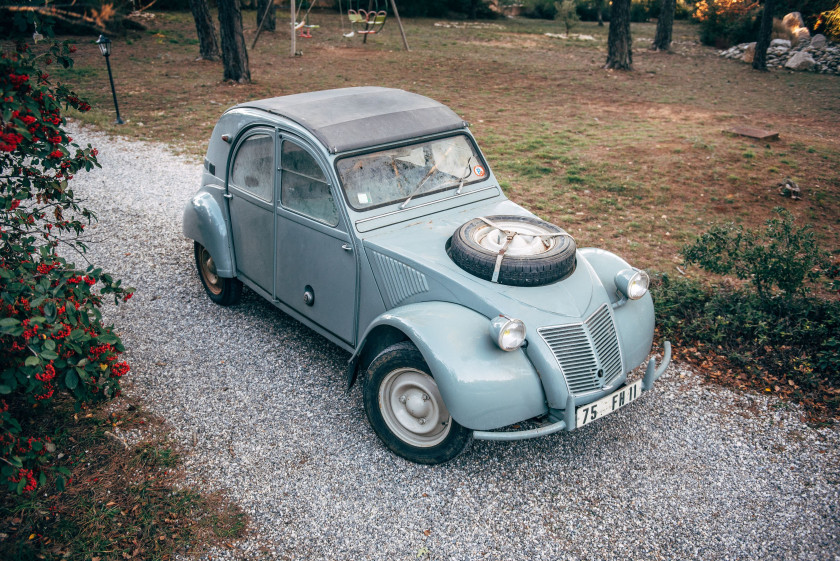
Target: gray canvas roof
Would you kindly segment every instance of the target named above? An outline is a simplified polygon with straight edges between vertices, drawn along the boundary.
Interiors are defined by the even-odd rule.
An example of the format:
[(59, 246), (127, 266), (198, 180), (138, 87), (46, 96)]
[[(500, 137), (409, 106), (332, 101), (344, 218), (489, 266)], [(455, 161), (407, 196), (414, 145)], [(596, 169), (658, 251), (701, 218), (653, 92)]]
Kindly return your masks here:
[(298, 94), (246, 102), (235, 107), (240, 108), (257, 108), (282, 116), (298, 123), (310, 131), (333, 153), (341, 152), (463, 128), (468, 125), (449, 108), (427, 97), (397, 89), (374, 87), (355, 87)]

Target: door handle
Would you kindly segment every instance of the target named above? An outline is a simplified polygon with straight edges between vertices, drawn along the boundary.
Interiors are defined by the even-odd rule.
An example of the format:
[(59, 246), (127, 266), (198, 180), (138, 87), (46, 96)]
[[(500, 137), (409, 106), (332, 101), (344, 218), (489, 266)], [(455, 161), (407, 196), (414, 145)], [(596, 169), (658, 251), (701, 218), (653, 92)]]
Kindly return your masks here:
[(353, 251), (353, 247), (348, 243), (346, 243), (341, 246), (341, 248), (344, 250), (348, 252), (352, 252)]
[(228, 193), (224, 193), (223, 197), (227, 199), (232, 199), (232, 194)]

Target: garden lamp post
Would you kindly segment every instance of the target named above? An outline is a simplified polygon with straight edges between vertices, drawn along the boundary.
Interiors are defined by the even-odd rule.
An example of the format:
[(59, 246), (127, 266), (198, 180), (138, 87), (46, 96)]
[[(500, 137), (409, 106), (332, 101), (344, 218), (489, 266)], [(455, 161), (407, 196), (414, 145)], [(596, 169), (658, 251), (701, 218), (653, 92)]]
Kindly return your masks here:
[(105, 58), (108, 71), (109, 79), (113, 97), (116, 113), (116, 124), (124, 124), (124, 122), (120, 116), (113, 78), (109, 59), (111, 50), (111, 40), (104, 35), (100, 35), (96, 43), (99, 47), (101, 53)]

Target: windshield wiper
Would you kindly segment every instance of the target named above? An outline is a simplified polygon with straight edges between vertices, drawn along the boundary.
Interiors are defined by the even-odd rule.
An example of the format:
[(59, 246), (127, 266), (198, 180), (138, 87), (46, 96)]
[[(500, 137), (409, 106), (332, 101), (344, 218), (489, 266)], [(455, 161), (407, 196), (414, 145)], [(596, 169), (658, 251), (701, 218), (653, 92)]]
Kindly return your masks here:
[(460, 195), (464, 184), (465, 179), (471, 174), (471, 164), (472, 156), (470, 156), (465, 167), (464, 173), (462, 175), (460, 179), (458, 188), (455, 195)]
[(419, 192), (426, 182), (434, 173), (437, 170), (438, 166), (436, 163), (419, 182), (399, 208), (404, 209), (415, 195), (419, 193)]
[[(437, 171), (439, 164), (435, 163), (411, 192), (406, 200), (399, 207), (401, 210), (405, 208), (414, 196), (419, 193), (421, 189), (429, 178)], [(444, 161), (455, 145), (450, 145), (449, 147), (440, 159), (440, 161)]]

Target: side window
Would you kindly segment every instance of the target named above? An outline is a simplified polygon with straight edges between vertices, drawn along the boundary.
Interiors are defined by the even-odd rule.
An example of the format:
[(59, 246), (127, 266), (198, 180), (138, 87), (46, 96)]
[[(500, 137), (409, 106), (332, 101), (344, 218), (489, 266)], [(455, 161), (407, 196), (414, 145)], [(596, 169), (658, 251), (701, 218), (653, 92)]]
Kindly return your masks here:
[(261, 133), (247, 137), (240, 145), (233, 163), (230, 182), (237, 187), (267, 202), (273, 202), (274, 175), (273, 170), (274, 150), (273, 135)]
[(284, 140), (281, 151), (281, 201), (284, 207), (331, 226), (336, 226), (339, 221), (337, 209), (322, 169), (314, 158), (300, 146)]

